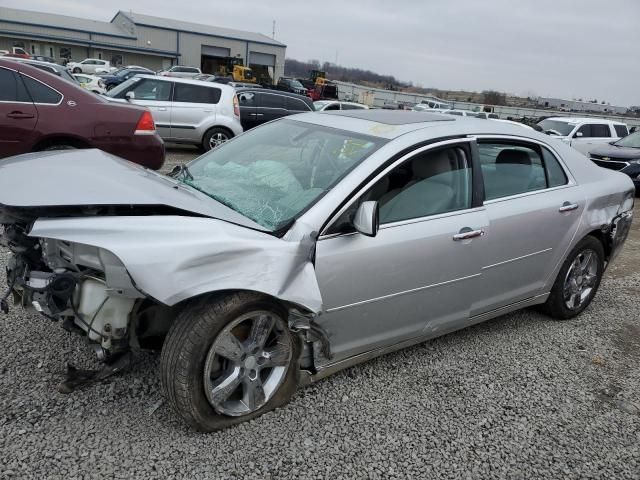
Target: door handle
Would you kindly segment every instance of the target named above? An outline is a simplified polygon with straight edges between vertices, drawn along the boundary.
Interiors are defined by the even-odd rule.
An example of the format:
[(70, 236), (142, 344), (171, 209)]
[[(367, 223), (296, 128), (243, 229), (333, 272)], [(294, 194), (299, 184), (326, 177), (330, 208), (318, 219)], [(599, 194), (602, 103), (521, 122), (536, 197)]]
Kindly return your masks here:
[(36, 116), (34, 114), (19, 112), (21, 111), (13, 111), (15, 112), (11, 112), (6, 115), (8, 118), (19, 119), (28, 119), (33, 118)]
[(167, 108), (165, 107), (157, 107), (156, 110), (159, 111), (167, 111)]
[(564, 202), (562, 206), (559, 208), (559, 212), (562, 213), (569, 212), (575, 210), (579, 208), (579, 205), (574, 203), (575, 204), (573, 204), (569, 202)]
[(481, 229), (476, 230), (472, 230), (467, 228), (468, 229), (463, 229), (457, 234), (453, 235), (453, 240), (458, 241), (470, 239), (482, 236), (486, 233)]
[(257, 113), (254, 115), (259, 116), (263, 116), (265, 115), (261, 113)]

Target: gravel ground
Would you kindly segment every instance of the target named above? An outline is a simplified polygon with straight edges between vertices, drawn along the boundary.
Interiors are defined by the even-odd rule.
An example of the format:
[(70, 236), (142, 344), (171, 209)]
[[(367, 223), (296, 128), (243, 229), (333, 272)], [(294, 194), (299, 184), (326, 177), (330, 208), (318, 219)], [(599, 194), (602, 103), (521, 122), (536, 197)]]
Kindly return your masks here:
[[(157, 354), (137, 354), (135, 370), (89, 389), (66, 396), (55, 391), (67, 360), (86, 367), (94, 364), (84, 340), (68, 334), (47, 319), (15, 309), (7, 316), (0, 316), (0, 478), (212, 478), (608, 478), (640, 478), (640, 310), (637, 303), (640, 290), (640, 230), (637, 222), (629, 242), (615, 268), (610, 269), (594, 304), (577, 320), (556, 323), (531, 310), (515, 313), (355, 367), (300, 391), (290, 405), (230, 430), (204, 435), (188, 430), (161, 399)], [(171, 150), (169, 164), (192, 158), (194, 151)], [(0, 249), (0, 269), (4, 269), (7, 253)]]

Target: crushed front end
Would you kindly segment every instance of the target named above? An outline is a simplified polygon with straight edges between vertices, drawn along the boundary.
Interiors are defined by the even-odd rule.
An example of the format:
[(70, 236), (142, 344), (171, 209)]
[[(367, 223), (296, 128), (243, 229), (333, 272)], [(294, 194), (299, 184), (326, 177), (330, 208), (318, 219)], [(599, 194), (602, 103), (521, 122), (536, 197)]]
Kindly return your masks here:
[(93, 343), (100, 359), (108, 361), (129, 350), (130, 319), (136, 300), (144, 297), (134, 286), (125, 268), (116, 256), (106, 250), (86, 245), (58, 240), (35, 238), (28, 236), (29, 223), (14, 222), (3, 225), (0, 243), (12, 252), (6, 268), (7, 289), (2, 295), (2, 310), (8, 314), (11, 296), (15, 304), (27, 308), (32, 308), (50, 320), (61, 322), (65, 329), (85, 334)]

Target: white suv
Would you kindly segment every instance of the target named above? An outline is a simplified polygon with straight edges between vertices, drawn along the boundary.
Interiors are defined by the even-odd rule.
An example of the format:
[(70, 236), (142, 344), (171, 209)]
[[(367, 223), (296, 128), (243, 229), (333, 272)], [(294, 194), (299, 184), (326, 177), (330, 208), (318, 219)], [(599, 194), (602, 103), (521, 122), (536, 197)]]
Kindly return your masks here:
[(545, 133), (559, 138), (577, 150), (586, 155), (591, 150), (592, 146), (609, 143), (615, 141), (629, 134), (627, 125), (623, 123), (604, 119), (589, 118), (553, 117), (544, 120), (538, 123)]
[(166, 141), (198, 145), (209, 150), (243, 132), (240, 120), (240, 111), (235, 89), (228, 85), (181, 78), (151, 75), (136, 75), (107, 92), (107, 99), (118, 102), (126, 102), (147, 107), (152, 113), (158, 134)]
[(88, 58), (80, 62), (71, 62), (67, 63), (66, 68), (75, 74), (82, 73), (96, 74), (99, 73), (108, 73), (117, 69), (112, 68), (109, 61), (98, 59)]

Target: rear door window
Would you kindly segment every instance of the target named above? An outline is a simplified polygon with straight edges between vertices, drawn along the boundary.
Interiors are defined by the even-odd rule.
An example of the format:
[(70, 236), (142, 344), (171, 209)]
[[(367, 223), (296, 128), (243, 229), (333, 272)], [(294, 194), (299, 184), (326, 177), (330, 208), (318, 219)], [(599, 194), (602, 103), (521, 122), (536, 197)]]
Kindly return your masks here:
[(34, 103), (39, 104), (51, 104), (55, 105), (60, 103), (62, 99), (62, 95), (58, 92), (50, 87), (32, 78), (25, 75), (20, 75), (30, 96)]
[(546, 148), (535, 145), (500, 143), (480, 143), (478, 147), (485, 190), (485, 199), (490, 200), (568, 184), (568, 179), (562, 166), (554, 154)]
[(192, 103), (215, 104), (219, 102), (221, 95), (221, 90), (217, 88), (188, 84), (176, 83), (175, 85), (173, 102)]
[(286, 100), (285, 96), (265, 93), (260, 95), (258, 101), (258, 106), (266, 108), (277, 108), (286, 109)]
[(20, 79), (13, 71), (6, 69), (0, 67), (0, 102), (31, 102), (31, 99)]
[(530, 147), (519, 144), (497, 143), (482, 143), (478, 145), (485, 192), (485, 199), (490, 200), (515, 195), (547, 188), (547, 179), (540, 150), (536, 147)]
[(628, 131), (626, 126), (624, 125), (614, 125), (614, 128), (617, 136), (620, 137), (624, 137), (628, 135)]

